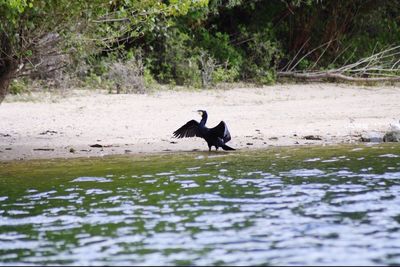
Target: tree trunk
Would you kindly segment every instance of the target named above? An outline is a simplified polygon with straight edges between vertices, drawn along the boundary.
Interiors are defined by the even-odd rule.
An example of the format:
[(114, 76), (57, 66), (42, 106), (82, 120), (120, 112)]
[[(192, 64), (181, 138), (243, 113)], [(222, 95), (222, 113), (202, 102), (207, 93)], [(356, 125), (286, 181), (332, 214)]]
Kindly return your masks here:
[(17, 70), (17, 61), (12, 55), (12, 51), (10, 41), (7, 35), (4, 32), (0, 37), (0, 94), (0, 104), (4, 99), (9, 90), (9, 86), (11, 81), (15, 75)]
[(13, 60), (7, 59), (3, 59), (1, 63), (0, 64), (0, 104), (4, 99), (7, 93), (8, 93), (9, 85), (16, 72), (16, 64)]

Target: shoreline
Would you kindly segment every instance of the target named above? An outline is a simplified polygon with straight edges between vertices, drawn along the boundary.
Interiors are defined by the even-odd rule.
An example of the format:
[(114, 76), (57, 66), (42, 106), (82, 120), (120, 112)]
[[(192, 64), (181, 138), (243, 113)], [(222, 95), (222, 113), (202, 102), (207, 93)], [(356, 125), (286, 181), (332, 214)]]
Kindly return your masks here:
[[(391, 123), (400, 117), (399, 104), (400, 88), (392, 86), (371, 87), (323, 83), (321, 84), (288, 84), (250, 88), (240, 87), (225, 90), (221, 89), (196, 91), (184, 90), (177, 91), (161, 90), (150, 94), (138, 95), (116, 94), (112, 95), (97, 91), (79, 90), (62, 97), (44, 97), (37, 93), (32, 96), (36, 101), (19, 100), (11, 97), (0, 105), (0, 161), (64, 158), (97, 157), (112, 155), (140, 155), (175, 152), (209, 151), (205, 141), (199, 138), (175, 139), (171, 133), (191, 119), (200, 120), (199, 116), (194, 110), (205, 109), (209, 113), (208, 127), (213, 127), (223, 120), (227, 123), (233, 139), (227, 144), (239, 150), (266, 149), (279, 146), (333, 145), (361, 143), (361, 137), (372, 133), (381, 134), (388, 130)], [(306, 135), (310, 138), (319, 140), (306, 140)]]
[[(217, 151), (214, 149), (209, 153), (206, 143), (200, 144), (201, 148), (197, 148), (191, 149), (187, 147), (190, 145), (194, 145), (199, 147), (199, 142), (190, 142), (189, 144), (173, 147), (176, 149), (150, 150), (145, 149), (141, 150), (137, 150), (137, 145), (121, 145), (117, 144), (113, 145), (107, 145), (101, 148), (91, 148), (87, 146), (75, 146), (74, 152), (70, 152), (67, 147), (47, 147), (43, 148), (31, 146), (14, 147), (6, 146), (0, 146), (1, 153), (0, 151), (0, 163), (16, 161), (48, 160), (67, 159), (101, 158), (111, 156), (149, 156), (166, 155), (176, 153), (192, 153), (194, 152), (215, 154), (218, 153), (224, 154), (240, 152), (264, 150), (276, 148), (300, 148), (310, 146), (326, 146), (355, 145), (382, 144), (377, 142), (373, 143), (368, 143), (355, 141), (351, 142), (326, 142), (322, 141), (318, 142), (310, 142), (306, 140), (302, 143), (298, 143), (288, 144), (280, 142), (263, 146), (259, 144), (254, 145), (254, 144), (238, 148), (237, 146), (235, 151), (225, 151), (221, 149)], [(7, 158), (3, 157), (2, 153), (7, 154)], [(9, 147), (11, 148), (10, 153), (6, 152)], [(150, 143), (149, 146), (154, 146), (154, 143)]]

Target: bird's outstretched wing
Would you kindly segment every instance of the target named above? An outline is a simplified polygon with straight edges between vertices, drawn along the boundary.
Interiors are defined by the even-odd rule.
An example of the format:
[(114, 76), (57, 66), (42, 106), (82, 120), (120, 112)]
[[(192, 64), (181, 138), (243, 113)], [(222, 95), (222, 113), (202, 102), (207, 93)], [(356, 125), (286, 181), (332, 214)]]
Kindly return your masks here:
[(188, 122), (173, 133), (173, 136), (177, 138), (192, 137), (196, 137), (194, 136), (200, 137), (199, 124), (197, 121), (193, 120), (189, 121)]
[(210, 129), (210, 134), (212, 134), (220, 138), (222, 138), (225, 143), (226, 143), (231, 140), (231, 136), (226, 124), (224, 121), (222, 121), (215, 127)]

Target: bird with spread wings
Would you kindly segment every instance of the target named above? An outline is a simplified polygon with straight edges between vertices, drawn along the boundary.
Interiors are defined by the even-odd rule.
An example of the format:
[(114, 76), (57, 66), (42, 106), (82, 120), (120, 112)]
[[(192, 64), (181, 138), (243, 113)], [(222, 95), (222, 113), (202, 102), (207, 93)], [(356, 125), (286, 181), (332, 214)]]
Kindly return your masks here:
[(225, 144), (231, 140), (231, 136), (226, 124), (223, 120), (218, 125), (213, 128), (209, 128), (205, 126), (208, 116), (207, 112), (204, 110), (198, 110), (198, 111), (202, 117), (200, 123), (195, 120), (191, 120), (181, 127), (174, 132), (173, 136), (177, 138), (192, 137), (201, 137), (207, 142), (210, 152), (213, 145), (217, 151), (219, 147), (225, 150), (236, 150), (228, 146)]

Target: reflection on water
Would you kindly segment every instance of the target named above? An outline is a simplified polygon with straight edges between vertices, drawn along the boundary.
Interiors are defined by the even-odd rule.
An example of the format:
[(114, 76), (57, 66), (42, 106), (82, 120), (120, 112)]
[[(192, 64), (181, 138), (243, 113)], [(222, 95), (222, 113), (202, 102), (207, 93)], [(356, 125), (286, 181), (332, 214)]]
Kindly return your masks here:
[(0, 264), (4, 264), (145, 265), (247, 265), (258, 264), (281, 265), (375, 265), (400, 264), (400, 145), (379, 145), (370, 147), (344, 147), (278, 148), (265, 151), (222, 153), (189, 153), (181, 155), (164, 155), (147, 157), (91, 159), (60, 161), (36, 161), (24, 163), (0, 163)]

